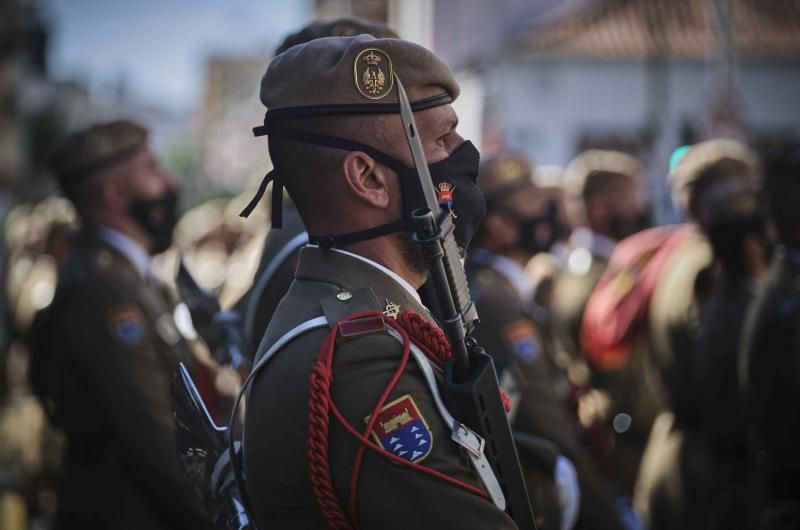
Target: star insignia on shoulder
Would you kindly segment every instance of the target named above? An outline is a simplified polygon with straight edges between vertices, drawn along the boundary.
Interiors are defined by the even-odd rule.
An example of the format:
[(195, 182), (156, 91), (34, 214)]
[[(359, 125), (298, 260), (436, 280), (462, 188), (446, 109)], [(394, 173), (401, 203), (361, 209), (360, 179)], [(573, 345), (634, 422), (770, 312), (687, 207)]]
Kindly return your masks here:
[(400, 312), (401, 306), (390, 301), (390, 300), (386, 299), (386, 305), (385, 309), (383, 313), (384, 315), (393, 319), (396, 319)]

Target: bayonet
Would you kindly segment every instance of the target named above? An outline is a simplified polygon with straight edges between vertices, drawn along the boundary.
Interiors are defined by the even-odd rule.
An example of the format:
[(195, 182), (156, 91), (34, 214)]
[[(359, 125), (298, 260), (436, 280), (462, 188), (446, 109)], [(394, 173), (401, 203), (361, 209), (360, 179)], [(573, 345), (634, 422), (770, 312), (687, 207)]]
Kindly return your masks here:
[(424, 154), (424, 149), (414, 119), (412, 109), (402, 83), (395, 72), (401, 119), (425, 200), (426, 206), (411, 212), (415, 227), (414, 240), (422, 246), (429, 263), (431, 279), (438, 299), (440, 323), (450, 344), (454, 356), (445, 364), (444, 383), (445, 397), (457, 420), (453, 428), (453, 440), (462, 445), (469, 454), (477, 470), (481, 473), (481, 462), (487, 458), (497, 480), (483, 480), (492, 499), (513, 518), (520, 530), (535, 530), (536, 526), (512, 434), (501, 397), (496, 373), (492, 359), (468, 334), (477, 323), (478, 316), (470, 295), (467, 281), (453, 233), (454, 227), (452, 216), (440, 207)]

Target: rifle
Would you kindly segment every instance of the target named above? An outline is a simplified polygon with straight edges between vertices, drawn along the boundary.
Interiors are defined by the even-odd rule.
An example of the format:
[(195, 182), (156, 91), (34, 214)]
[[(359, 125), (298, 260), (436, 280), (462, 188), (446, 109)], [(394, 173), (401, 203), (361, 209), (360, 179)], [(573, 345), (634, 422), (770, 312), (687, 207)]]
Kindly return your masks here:
[(232, 530), (250, 530), (254, 528), (249, 519), (233, 476), (227, 446), (227, 429), (218, 427), (211, 418), (185, 366), (180, 362), (171, 384), (178, 455), (187, 473), (196, 485), (204, 499), (207, 508), (217, 524)]
[[(251, 530), (255, 528), (251, 523), (238, 485), (228, 449), (230, 428), (218, 427), (211, 417), (186, 367), (180, 362), (171, 384), (177, 451), (185, 470), (200, 491), (207, 508), (217, 524), (231, 530)], [(205, 340), (218, 362), (229, 364), (238, 371), (249, 370), (250, 364), (241, 353), (241, 336), (237, 326), (237, 315), (230, 311), (221, 311), (217, 297), (199, 287), (181, 259), (176, 280), (182, 299), (187, 305), (199, 335)], [(235, 449), (239, 449), (240, 443), (235, 443)]]
[[(444, 391), (445, 399), (456, 417), (461, 419), (464, 425), (484, 439), (477, 449), (485, 452), (506, 499), (506, 510), (521, 530), (535, 530), (536, 526), (512, 433), (501, 398), (497, 377), (492, 359), (468, 334), (478, 322), (477, 310), (470, 296), (468, 284), (453, 233), (454, 225), (449, 212), (440, 207), (429, 171), (408, 98), (401, 81), (395, 72), (394, 76), (399, 96), (401, 119), (427, 206), (411, 212), (415, 227), (414, 240), (421, 245), (429, 262), (431, 277), (438, 301), (442, 327), (454, 353), (445, 366)], [(470, 450), (468, 440), (469, 430), (456, 424), (453, 436), (453, 440)]]

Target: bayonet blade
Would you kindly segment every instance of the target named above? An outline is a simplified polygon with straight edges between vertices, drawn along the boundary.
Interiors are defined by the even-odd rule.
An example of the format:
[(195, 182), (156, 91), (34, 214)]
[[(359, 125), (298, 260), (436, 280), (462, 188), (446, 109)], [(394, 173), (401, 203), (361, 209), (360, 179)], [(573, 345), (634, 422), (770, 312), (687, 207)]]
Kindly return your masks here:
[(415, 167), (421, 178), (423, 191), (427, 207), (433, 212), (434, 216), (438, 219), (441, 210), (429, 171), (423, 148), (414, 119), (412, 109), (405, 90), (396, 72), (394, 76), (397, 88), (400, 106), (400, 113), (404, 128), (405, 133), (412, 155)]

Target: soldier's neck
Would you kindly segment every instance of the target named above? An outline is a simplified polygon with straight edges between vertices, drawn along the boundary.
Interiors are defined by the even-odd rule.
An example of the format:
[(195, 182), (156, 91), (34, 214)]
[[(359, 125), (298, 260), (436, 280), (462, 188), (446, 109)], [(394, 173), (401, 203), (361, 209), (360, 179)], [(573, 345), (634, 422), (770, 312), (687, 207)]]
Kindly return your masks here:
[(505, 251), (500, 253), (502, 255), (506, 257), (519, 264), (520, 266), (525, 267), (530, 260), (533, 256), (530, 252), (519, 249), (513, 248), (515, 249), (509, 249)]
[(138, 244), (150, 254), (151, 241), (143, 232), (132, 220), (119, 216), (111, 214), (111, 215), (100, 213), (95, 218), (93, 223), (97, 226), (101, 226), (115, 230), (134, 240)]
[(425, 281), (426, 275), (418, 272), (409, 266), (406, 258), (398, 247), (397, 243), (387, 236), (371, 240), (352, 244), (342, 248), (345, 250), (362, 256), (383, 266), (390, 270), (402, 278), (407, 282), (415, 289), (419, 289)]

